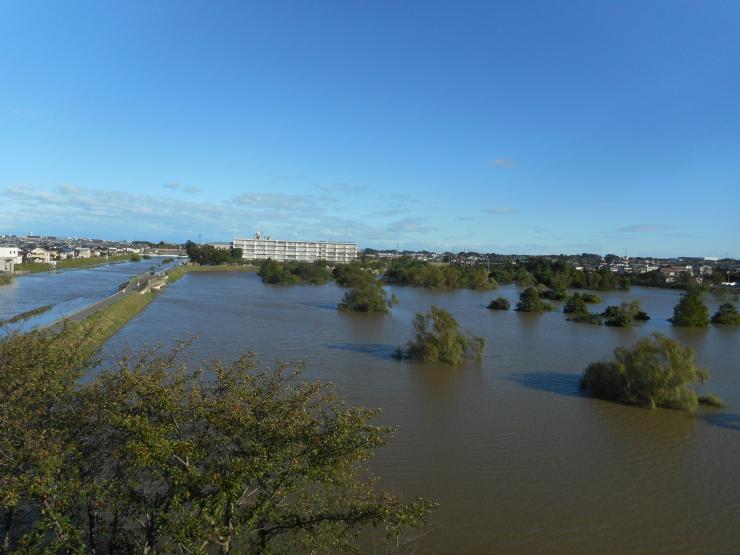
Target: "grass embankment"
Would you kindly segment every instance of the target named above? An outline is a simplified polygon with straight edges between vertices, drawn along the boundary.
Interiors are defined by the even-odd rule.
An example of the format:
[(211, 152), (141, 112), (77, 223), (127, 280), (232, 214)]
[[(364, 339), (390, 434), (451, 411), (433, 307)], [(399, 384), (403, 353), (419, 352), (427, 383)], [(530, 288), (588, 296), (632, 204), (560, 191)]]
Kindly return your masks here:
[(15, 272), (34, 273), (48, 271), (52, 270), (52, 265), (48, 263), (27, 263), (15, 264)]
[(0, 286), (9, 284), (12, 280), (12, 276), (7, 274), (0, 274)]
[(92, 313), (86, 318), (79, 322), (66, 321), (59, 335), (75, 343), (81, 339), (85, 349), (92, 353), (100, 347), (132, 318), (149, 305), (158, 296), (153, 291), (142, 294), (136, 293), (124, 296), (113, 303)]
[(33, 317), (44, 313), (51, 309), (54, 306), (50, 304), (51, 305), (46, 305), (21, 313), (14, 316), (6, 320), (0, 319), (0, 326), (26, 320)]
[(205, 265), (196, 265), (189, 264), (185, 265), (181, 265), (167, 271), (167, 283), (174, 283), (180, 279), (186, 274), (192, 272), (231, 272), (235, 271), (246, 272), (256, 272), (259, 268), (249, 265), (215, 265), (211, 266)]

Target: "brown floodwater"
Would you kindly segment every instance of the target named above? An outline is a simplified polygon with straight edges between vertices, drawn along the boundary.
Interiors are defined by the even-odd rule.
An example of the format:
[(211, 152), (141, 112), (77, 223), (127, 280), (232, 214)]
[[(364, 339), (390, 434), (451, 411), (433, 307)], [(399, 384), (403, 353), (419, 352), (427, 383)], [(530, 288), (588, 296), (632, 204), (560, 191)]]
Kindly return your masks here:
[[(335, 286), (265, 286), (254, 273), (200, 274), (185, 275), (107, 343), (106, 356), (156, 343), (168, 344), (198, 334), (190, 349), (193, 358), (233, 358), (248, 348), (255, 351), (266, 366), (278, 361), (306, 361), (305, 378), (336, 382), (349, 403), (383, 409), (379, 422), (399, 426), (396, 434), (372, 463), (383, 484), (409, 498), (423, 496), (440, 502), (431, 532), (419, 540), (418, 551), (426, 553), (725, 553), (738, 552), (740, 541), (740, 331), (731, 328), (677, 329), (667, 322), (680, 295), (676, 291), (643, 288), (603, 294), (604, 305), (638, 298), (652, 319), (643, 326), (628, 330), (568, 322), (560, 311), (538, 315), (485, 309), (492, 297), (503, 296), (515, 303), (519, 290), (510, 285), (493, 292), (389, 288), (401, 301), (388, 316), (341, 313), (335, 307), (344, 290)], [(606, 359), (616, 346), (627, 345), (656, 330), (694, 347), (699, 362), (710, 369), (711, 379), (702, 390), (715, 392), (727, 403), (724, 409), (703, 409), (695, 414), (628, 407), (581, 396), (577, 379), (589, 361)], [(454, 367), (394, 360), (392, 350), (411, 338), (413, 315), (434, 305), (449, 309), (462, 325), (489, 342), (484, 360)], [(710, 297), (705, 300), (713, 313), (718, 303)]]

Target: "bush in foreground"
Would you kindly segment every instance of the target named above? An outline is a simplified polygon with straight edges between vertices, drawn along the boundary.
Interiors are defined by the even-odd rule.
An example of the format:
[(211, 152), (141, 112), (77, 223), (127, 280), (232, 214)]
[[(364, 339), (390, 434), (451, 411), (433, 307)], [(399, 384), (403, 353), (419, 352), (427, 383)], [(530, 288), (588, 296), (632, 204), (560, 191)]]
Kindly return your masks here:
[(507, 299), (502, 297), (497, 298), (492, 300), (487, 306), (488, 309), (503, 310), (510, 310), (510, 303)]
[(689, 347), (684, 348), (676, 341), (656, 333), (648, 337), (639, 340), (632, 349), (621, 347), (615, 348), (613, 361), (591, 363), (586, 369), (580, 381), (580, 388), (589, 391), (594, 397), (631, 405), (649, 408), (659, 407), (692, 411), (700, 404), (696, 392), (687, 387), (696, 382), (704, 383), (708, 378), (708, 370), (696, 367), (693, 350)]
[(476, 360), (481, 360), (485, 349), (485, 339), (462, 331), (456, 319), (446, 310), (432, 305), (430, 313), (417, 313), (414, 323), (416, 335), (414, 341), (410, 341), (405, 352), (399, 348), (396, 352), (396, 357), (401, 358), (405, 357), (426, 362), (442, 362), (450, 364), (459, 364), (467, 356)]
[(434, 504), (420, 499), (405, 505), (395, 495), (376, 490), (364, 464), (388, 437), (389, 430), (372, 424), (376, 412), (346, 406), (329, 385), (299, 382), (297, 372), (285, 367), (259, 372), (254, 356), (247, 354), (229, 366), (216, 361), (193, 371), (179, 361), (176, 351), (162, 357), (152, 353), (120, 360), (110, 372), (99, 374), (94, 381), (80, 385), (81, 369), (91, 363), (80, 347), (85, 340), (40, 333), (8, 336), (0, 342), (0, 512), (3, 552), (46, 553), (241, 553), (344, 551), (352, 549), (360, 531), (381, 532), (392, 547), (403, 530), (422, 525)]

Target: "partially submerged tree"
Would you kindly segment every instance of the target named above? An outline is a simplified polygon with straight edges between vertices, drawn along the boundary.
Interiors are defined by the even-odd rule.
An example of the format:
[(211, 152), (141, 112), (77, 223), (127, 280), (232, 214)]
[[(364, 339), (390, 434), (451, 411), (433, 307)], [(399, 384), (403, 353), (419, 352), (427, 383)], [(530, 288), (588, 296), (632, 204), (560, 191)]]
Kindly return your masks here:
[(374, 411), (346, 406), (330, 385), (299, 382), (298, 372), (286, 367), (257, 371), (254, 355), (246, 355), (230, 365), (215, 362), (191, 372), (174, 351), (165, 357), (150, 353), (120, 360), (115, 370), (100, 374), (94, 382), (80, 385), (78, 380), (88, 360), (75, 345), (47, 333), (9, 336), (0, 343), (0, 513), (2, 550), (29, 553), (245, 553), (332, 551), (353, 549), (358, 533), (369, 529), (381, 532), (395, 546), (398, 535), (406, 529), (422, 525), (434, 504), (420, 499), (406, 505), (392, 494), (376, 490), (363, 465), (384, 442), (391, 430), (373, 425)]
[(522, 312), (541, 312), (554, 310), (551, 304), (542, 301), (538, 289), (535, 287), (529, 287), (520, 294), (520, 299), (516, 306), (516, 310)]
[(433, 305), (429, 313), (417, 313), (414, 323), (414, 327), (416, 335), (414, 341), (410, 341), (405, 352), (399, 348), (396, 353), (398, 358), (406, 357), (427, 362), (442, 362), (452, 364), (458, 364), (467, 356), (476, 360), (481, 360), (485, 349), (485, 339), (462, 331), (456, 319), (447, 311)]
[(510, 303), (507, 299), (502, 297), (497, 298), (492, 300), (486, 307), (490, 309), (501, 310), (510, 310)]
[(624, 302), (619, 305), (608, 306), (602, 314), (605, 319), (604, 323), (608, 326), (622, 327), (629, 328), (636, 322), (643, 322), (650, 319), (648, 315), (641, 309), (640, 300), (634, 300), (628, 303)]
[(701, 327), (708, 326), (710, 322), (708, 309), (702, 299), (702, 293), (698, 288), (694, 287), (687, 290), (679, 302), (674, 308), (674, 315), (671, 321), (674, 326), (689, 327)]
[(587, 390), (595, 397), (630, 405), (651, 408), (659, 407), (693, 411), (700, 404), (696, 392), (687, 387), (696, 382), (705, 383), (709, 375), (707, 370), (696, 366), (693, 351), (690, 347), (682, 348), (678, 342), (655, 332), (649, 337), (640, 339), (632, 349), (621, 347), (615, 348), (613, 361), (591, 363), (585, 370), (580, 382), (581, 389)]
[[(369, 312), (376, 312), (387, 313), (394, 300), (386, 298), (386, 293), (383, 287), (377, 281), (356, 287), (346, 292), (342, 300), (338, 305), (340, 310), (348, 311)], [(397, 298), (394, 303), (398, 303)]]
[(712, 317), (711, 322), (716, 324), (740, 326), (740, 314), (734, 304), (728, 302), (720, 305), (716, 313)]

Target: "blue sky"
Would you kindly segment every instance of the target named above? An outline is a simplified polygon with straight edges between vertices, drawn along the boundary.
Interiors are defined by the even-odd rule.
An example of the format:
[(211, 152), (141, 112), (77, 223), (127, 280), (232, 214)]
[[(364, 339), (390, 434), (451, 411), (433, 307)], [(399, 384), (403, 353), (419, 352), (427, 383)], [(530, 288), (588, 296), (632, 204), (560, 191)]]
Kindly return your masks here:
[(555, 2), (319, 2), (42, 2), (6, 0), (0, 4), (0, 233), (100, 236), (119, 239), (226, 240), (259, 230), (276, 237), (353, 240), (365, 246), (531, 253), (613, 252), (634, 255), (740, 255), (740, 3), (723, 1)]

